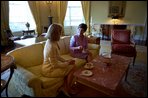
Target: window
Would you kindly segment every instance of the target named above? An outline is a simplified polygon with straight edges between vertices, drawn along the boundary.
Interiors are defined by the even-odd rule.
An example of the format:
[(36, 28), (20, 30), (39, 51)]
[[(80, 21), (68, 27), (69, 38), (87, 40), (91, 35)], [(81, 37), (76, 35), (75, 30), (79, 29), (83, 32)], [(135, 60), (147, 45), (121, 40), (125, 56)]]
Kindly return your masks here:
[(67, 11), (66, 14), (64, 22), (65, 27), (66, 26), (77, 26), (81, 23), (84, 23), (84, 18), (82, 10), (81, 2), (79, 1), (68, 1)]
[(30, 28), (28, 29), (32, 30), (30, 29), (35, 29), (36, 27), (35, 22), (30, 9), (29, 5), (27, 1), (9, 1), (9, 23), (10, 29), (14, 32), (25, 30), (27, 30), (27, 28), (25, 24), (28, 22), (30, 24)]

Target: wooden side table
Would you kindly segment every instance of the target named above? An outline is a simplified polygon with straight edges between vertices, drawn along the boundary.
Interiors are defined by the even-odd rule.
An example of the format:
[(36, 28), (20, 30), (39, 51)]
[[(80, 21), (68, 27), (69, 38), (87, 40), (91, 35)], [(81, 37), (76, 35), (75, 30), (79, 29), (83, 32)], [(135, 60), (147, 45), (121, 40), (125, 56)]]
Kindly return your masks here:
[(2, 79), (1, 80), (1, 94), (5, 88), (6, 90), (6, 95), (8, 98), (8, 85), (11, 79), (14, 72), (14, 69), (16, 69), (16, 67), (14, 62), (14, 58), (12, 56), (8, 55), (1, 55), (1, 73), (9, 69), (10, 67), (10, 74), (8, 80), (9, 81), (6, 81)]
[(28, 34), (26, 35), (30, 34), (31, 36), (31, 33), (34, 33), (35, 36), (35, 30), (24, 30), (22, 31), (23, 35)]

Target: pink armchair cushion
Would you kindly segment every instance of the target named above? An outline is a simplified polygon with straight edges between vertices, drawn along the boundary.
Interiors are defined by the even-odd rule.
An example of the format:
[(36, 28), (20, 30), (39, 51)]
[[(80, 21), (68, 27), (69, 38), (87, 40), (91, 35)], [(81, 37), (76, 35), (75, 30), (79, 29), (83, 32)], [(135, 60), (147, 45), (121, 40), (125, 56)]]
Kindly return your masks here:
[(130, 32), (131, 34), (130, 30), (112, 30), (112, 43), (126, 44), (130, 44)]
[(135, 47), (132, 46), (134, 45), (126, 44), (115, 44), (112, 46), (112, 50), (113, 52), (122, 53), (131, 53), (129, 54), (135, 53)]

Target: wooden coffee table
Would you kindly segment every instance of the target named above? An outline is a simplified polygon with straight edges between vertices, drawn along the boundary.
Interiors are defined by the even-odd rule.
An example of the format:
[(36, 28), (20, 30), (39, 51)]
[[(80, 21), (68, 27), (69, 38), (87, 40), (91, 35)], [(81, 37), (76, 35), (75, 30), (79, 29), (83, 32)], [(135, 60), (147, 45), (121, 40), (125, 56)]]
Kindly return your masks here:
[(106, 63), (104, 63), (105, 58), (101, 56), (98, 56), (90, 62), (94, 64), (94, 68), (90, 70), (91, 72), (92, 70), (93, 74), (92, 76), (85, 76), (81, 75), (81, 73), (83, 70), (87, 70), (83, 67), (82, 67), (79, 69), (74, 73), (75, 79), (75, 81), (80, 83), (86, 86), (90, 87), (99, 91), (110, 96), (115, 96), (115, 94), (117, 87), (122, 79), (124, 75), (125, 76), (126, 75), (125, 79), (126, 79), (128, 72), (127, 74), (129, 67), (129, 63), (130, 65), (131, 58), (123, 56), (119, 56), (119, 55), (112, 54), (111, 57), (110, 62), (111, 60), (111, 64), (110, 66), (106, 66)]

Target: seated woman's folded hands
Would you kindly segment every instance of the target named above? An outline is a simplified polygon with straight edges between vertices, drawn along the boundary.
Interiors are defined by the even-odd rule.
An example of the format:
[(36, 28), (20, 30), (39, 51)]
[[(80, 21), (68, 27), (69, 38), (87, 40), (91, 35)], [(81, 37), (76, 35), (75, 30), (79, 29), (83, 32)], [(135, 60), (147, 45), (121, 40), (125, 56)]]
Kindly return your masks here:
[(75, 64), (75, 60), (71, 59), (70, 59), (66, 61), (70, 64), (67, 65), (74, 65)]

